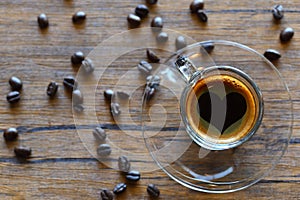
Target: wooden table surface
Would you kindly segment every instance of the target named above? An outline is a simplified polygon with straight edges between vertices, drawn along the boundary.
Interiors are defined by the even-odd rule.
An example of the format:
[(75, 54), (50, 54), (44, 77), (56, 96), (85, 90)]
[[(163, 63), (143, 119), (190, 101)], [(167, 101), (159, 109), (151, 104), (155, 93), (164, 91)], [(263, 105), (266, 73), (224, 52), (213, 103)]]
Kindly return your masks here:
[[(97, 45), (115, 34), (128, 30), (127, 17), (142, 0), (81, 1), (77, 0), (1, 0), (0, 5), (0, 72), (1, 76), (0, 83), (0, 128), (17, 127), (21, 133), (18, 141), (9, 144), (0, 139), (0, 199), (98, 199), (100, 188), (111, 188), (125, 179), (118, 171), (97, 161), (86, 149), (76, 131), (72, 112), (70, 95), (62, 87), (62, 78), (67, 75), (76, 75), (77, 70), (70, 65), (70, 56), (76, 51), (80, 50), (87, 54), (93, 50)], [(283, 76), (290, 90), (294, 106), (294, 124), (292, 137), (287, 151), (275, 169), (266, 177), (258, 183), (244, 190), (228, 194), (209, 194), (193, 191), (182, 186), (169, 178), (163, 171), (159, 170), (142, 174), (142, 179), (136, 184), (129, 184), (126, 192), (116, 197), (118, 199), (150, 199), (145, 189), (149, 183), (155, 183), (161, 190), (160, 199), (300, 199), (300, 91), (300, 19), (300, 4), (299, 0), (277, 1), (275, 3), (282, 3), (286, 10), (284, 19), (279, 23), (274, 23), (270, 10), (275, 2), (268, 0), (246, 1), (227, 0), (223, 1), (206, 0), (205, 7), (210, 18), (205, 26), (194, 16), (189, 13), (190, 0), (159, 0), (158, 4), (151, 7), (149, 16), (143, 22), (141, 27), (148, 27), (152, 18), (157, 15), (162, 16), (165, 22), (165, 27), (189, 36), (196, 41), (216, 39), (230, 40), (244, 44), (262, 53), (269, 48), (278, 49), (282, 54), (282, 58), (275, 64)], [(10, 89), (7, 81), (12, 74), (20, 77), (24, 83), (21, 102), (11, 107), (6, 100), (6, 95)], [(23, 164), (14, 157), (13, 148), (18, 144), (29, 146), (33, 149), (32, 159)], [(294, 28), (296, 34), (290, 43), (281, 44), (278, 38), (280, 30), (287, 26)], [(59, 95), (51, 101), (44, 92), (51, 79), (60, 83)], [(44, 12), (49, 16), (50, 26), (47, 31), (39, 31), (35, 17)], [(87, 19), (83, 26), (74, 26), (71, 20), (73, 13), (80, 10), (87, 12)], [(100, 114), (107, 112), (103, 98), (101, 94), (96, 104), (98, 114), (104, 118), (100, 123), (113, 124), (110, 118)], [(110, 87), (110, 80), (118, 77), (119, 72), (117, 66), (109, 72), (110, 77), (99, 83), (99, 95), (105, 87)], [(131, 141), (127, 141), (130, 148)]]

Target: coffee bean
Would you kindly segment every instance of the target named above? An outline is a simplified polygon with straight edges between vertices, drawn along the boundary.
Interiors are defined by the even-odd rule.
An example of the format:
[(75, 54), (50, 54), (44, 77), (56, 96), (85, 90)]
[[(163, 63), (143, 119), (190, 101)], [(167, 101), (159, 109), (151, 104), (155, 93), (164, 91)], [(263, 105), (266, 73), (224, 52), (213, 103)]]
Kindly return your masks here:
[(41, 29), (44, 29), (48, 27), (49, 25), (48, 16), (47, 18), (46, 14), (43, 13), (41, 14), (37, 17), (38, 24)]
[(203, 22), (207, 22), (208, 20), (208, 18), (206, 12), (203, 10), (198, 10), (197, 13), (198, 18)]
[(202, 0), (193, 0), (193, 1), (190, 5), (190, 10), (192, 13), (196, 13), (199, 9), (203, 9), (204, 7), (204, 1)]
[(128, 24), (129, 22), (130, 27), (134, 28), (140, 26), (141, 22), (141, 18), (138, 16), (134, 14), (129, 14), (127, 18)]
[(284, 10), (282, 5), (275, 5), (272, 10), (273, 18), (276, 20), (281, 20), (284, 16)]
[(78, 105), (73, 105), (73, 108), (75, 112), (80, 113), (84, 111), (84, 106), (81, 104), (76, 104)]
[(129, 99), (130, 95), (129, 97), (129, 94), (123, 91), (119, 91), (118, 90), (117, 95), (120, 99), (124, 99), (125, 100)]
[(54, 97), (56, 94), (58, 90), (58, 86), (59, 87), (57, 83), (53, 81), (51, 81), (48, 86), (47, 89), (47, 95), (50, 97)]
[(93, 72), (95, 68), (93, 63), (91, 59), (87, 58), (82, 61), (82, 66), (85, 72), (87, 73), (91, 73)]
[(157, 42), (160, 43), (164, 43), (168, 41), (168, 34), (164, 32), (162, 32), (158, 34), (156, 38)]
[(100, 144), (97, 149), (97, 152), (98, 156), (103, 157), (109, 156), (111, 154), (112, 150), (109, 144)]
[(161, 31), (161, 30), (163, 27), (163, 20), (162, 18), (157, 16), (158, 17), (154, 17), (151, 22), (151, 26), (153, 29), (153, 31), (157, 32)]
[(138, 65), (138, 67), (137, 65), (139, 71), (144, 74), (147, 75), (149, 75), (151, 73), (152, 69), (152, 65), (146, 61), (142, 60)]
[(118, 159), (118, 166), (120, 171), (124, 172), (128, 172), (130, 170), (131, 164), (127, 157), (125, 156), (120, 156)]
[(280, 57), (281, 59), (281, 54), (277, 51), (273, 49), (269, 49), (264, 52), (264, 56), (270, 61), (274, 61), (279, 59)]
[(73, 104), (75, 105), (82, 104), (83, 102), (83, 96), (80, 90), (76, 89), (77, 90), (73, 90), (72, 95)]
[(215, 46), (214, 45), (212, 42), (208, 42), (210, 43), (205, 43), (201, 45), (202, 48), (199, 50), (203, 50), (201, 49), (203, 48), (207, 53), (211, 53), (213, 50)]
[(135, 9), (135, 14), (141, 18), (144, 18), (148, 15), (149, 11), (148, 7), (145, 5), (142, 4), (138, 5)]
[(83, 60), (85, 59), (85, 57), (83, 53), (84, 52), (78, 51), (74, 53), (71, 57), (71, 63), (74, 65), (81, 65)]
[(149, 195), (156, 198), (159, 197), (160, 193), (160, 191), (157, 187), (157, 186), (153, 184), (149, 184), (147, 188), (147, 191)]
[(156, 4), (158, 0), (146, 0), (146, 3), (151, 4), (151, 5)]
[(153, 95), (154, 96), (156, 89), (152, 87), (146, 86), (145, 91), (145, 97), (148, 102), (150, 99), (152, 99)]
[(102, 191), (100, 193), (101, 199), (104, 200), (113, 200), (114, 196), (112, 192), (113, 191), (111, 191), (107, 189), (102, 189)]
[(72, 91), (77, 88), (78, 83), (77, 83), (76, 79), (72, 76), (68, 76), (64, 78), (63, 83), (63, 84), (67, 89)]
[(72, 17), (72, 20), (74, 24), (80, 24), (84, 22), (86, 18), (86, 16), (85, 12), (81, 11), (76, 12)]
[(117, 194), (124, 192), (126, 190), (127, 186), (125, 183), (120, 183), (116, 185), (113, 190), (114, 193)]
[(178, 36), (176, 39), (175, 43), (176, 47), (177, 50), (181, 49), (187, 46), (187, 43), (185, 37), (181, 36)]
[(149, 49), (147, 49), (147, 57), (150, 62), (157, 63), (161, 60), (160, 59), (156, 54), (155, 52)]
[(16, 128), (9, 128), (5, 130), (4, 131), (3, 136), (6, 141), (15, 141), (18, 137), (18, 132)]
[(160, 78), (158, 75), (154, 75), (154, 76), (151, 75), (147, 77), (146, 80), (146, 85), (150, 87), (151, 88), (153, 88), (157, 89), (159, 87), (161, 79)]
[(23, 84), (22, 81), (17, 77), (13, 76), (9, 79), (9, 83), (11, 87), (12, 91), (20, 91), (22, 88)]
[(114, 91), (110, 89), (108, 89), (104, 91), (104, 95), (105, 99), (109, 100), (110, 102), (114, 94)]
[(121, 114), (120, 105), (117, 103), (111, 103), (111, 114), (114, 116), (119, 116)]
[(17, 146), (19, 147), (15, 147), (14, 150), (15, 155), (20, 158), (28, 158), (30, 157), (32, 152), (31, 148), (23, 146)]
[(93, 134), (96, 140), (102, 142), (106, 139), (107, 135), (105, 131), (105, 130), (100, 127), (96, 127), (93, 131)]
[(294, 30), (292, 28), (288, 27), (286, 28), (285, 29), (281, 31), (280, 35), (280, 39), (282, 42), (286, 42), (292, 39), (294, 35)]
[(131, 170), (133, 171), (129, 171), (126, 175), (126, 179), (130, 181), (136, 181), (140, 180), (140, 172), (135, 170)]
[(15, 103), (17, 103), (20, 99), (21, 97), (19, 92), (17, 91), (11, 91), (13, 92), (9, 92), (6, 98), (7, 98), (7, 101), (12, 104)]

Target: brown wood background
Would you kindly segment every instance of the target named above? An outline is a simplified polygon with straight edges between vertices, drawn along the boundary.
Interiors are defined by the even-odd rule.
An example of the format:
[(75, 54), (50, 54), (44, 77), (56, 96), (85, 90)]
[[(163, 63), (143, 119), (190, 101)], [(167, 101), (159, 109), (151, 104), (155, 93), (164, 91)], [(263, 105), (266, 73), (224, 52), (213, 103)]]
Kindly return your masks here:
[[(4, 129), (11, 126), (18, 127), (22, 134), (17, 142), (8, 145), (1, 138), (0, 143), (0, 199), (98, 199), (101, 187), (112, 188), (117, 183), (123, 180), (122, 176), (116, 170), (105, 167), (90, 155), (83, 145), (75, 130), (70, 97), (61, 86), (57, 99), (49, 100), (45, 93), (45, 88), (50, 80), (55, 80), (61, 84), (64, 75), (76, 75), (76, 70), (70, 65), (70, 57), (74, 51), (80, 50), (87, 54), (102, 41), (117, 33), (128, 30), (126, 18), (142, 0), (100, 0), (96, 1), (62, 0), (1, 0), (0, 5), (0, 97), (0, 128)], [(143, 178), (134, 186), (130, 185), (125, 193), (121, 195), (116, 199), (148, 199), (146, 188), (147, 184), (154, 183), (159, 186), (161, 193), (160, 199), (300, 199), (300, 153), (300, 86), (299, 82), (300, 78), (300, 2), (296, 0), (280, 1), (261, 0), (251, 1), (245, 1), (227, 0), (223, 1), (207, 0), (205, 6), (208, 12), (209, 20), (206, 26), (199, 22), (195, 16), (191, 16), (189, 9), (190, 0), (159, 0), (159, 4), (152, 6), (149, 17), (145, 19), (141, 27), (148, 27), (152, 17), (159, 15), (164, 18), (166, 28), (175, 30), (187, 35), (198, 41), (214, 39), (224, 39), (242, 43), (251, 47), (263, 53), (266, 48), (273, 48), (279, 50), (282, 54), (282, 58), (276, 64), (290, 88), (294, 105), (294, 125), (292, 138), (288, 150), (273, 172), (267, 177), (250, 188), (235, 193), (218, 195), (201, 193), (190, 190), (176, 183), (160, 170), (150, 173), (143, 174)], [(9, 90), (7, 79), (13, 75), (20, 77), (24, 83), (21, 102), (16, 106), (10, 107), (6, 101), (6, 95)], [(20, 163), (14, 158), (13, 147), (18, 143), (33, 147), (33, 158), (27, 163)], [(285, 18), (280, 24), (273, 23), (270, 8), (276, 3), (282, 3), (286, 9)], [(281, 44), (278, 38), (280, 30), (287, 26), (291, 26), (297, 32), (291, 43)], [(71, 17), (74, 12), (81, 10), (88, 14), (86, 22), (83, 26), (74, 26), (71, 21)], [(50, 26), (47, 31), (40, 31), (37, 25), (36, 16), (43, 12), (49, 16)], [(111, 72), (112, 77), (116, 76), (117, 72)], [(110, 84), (101, 83), (105, 86)]]

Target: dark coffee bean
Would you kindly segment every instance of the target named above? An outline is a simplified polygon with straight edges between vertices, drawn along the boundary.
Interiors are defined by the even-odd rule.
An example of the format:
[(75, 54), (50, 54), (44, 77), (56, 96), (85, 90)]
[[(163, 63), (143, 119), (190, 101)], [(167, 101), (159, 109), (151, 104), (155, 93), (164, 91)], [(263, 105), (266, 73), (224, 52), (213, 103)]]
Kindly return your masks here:
[(160, 43), (164, 43), (168, 41), (168, 34), (164, 32), (162, 32), (158, 34), (156, 38), (157, 42)]
[(76, 89), (78, 84), (76, 80), (73, 76), (68, 76), (64, 78), (63, 83), (63, 84), (67, 89), (72, 91)]
[(187, 43), (185, 37), (181, 36), (179, 36), (176, 38), (175, 45), (177, 50), (181, 49), (187, 46)]
[(100, 127), (96, 127), (93, 131), (93, 134), (96, 140), (102, 142), (106, 139), (107, 135), (105, 131), (105, 130)]
[(5, 130), (4, 131), (3, 136), (6, 141), (15, 141), (18, 137), (18, 132), (16, 128), (9, 128)]
[(119, 91), (118, 90), (117, 95), (120, 99), (124, 99), (125, 100), (129, 99), (130, 95), (127, 93), (123, 91)]
[(213, 50), (215, 46), (214, 45), (212, 42), (208, 42), (210, 43), (205, 43), (200, 46), (203, 47), (200, 49), (202, 50), (202, 48), (207, 52), (207, 53), (211, 53)]
[(294, 35), (294, 30), (292, 28), (288, 27), (286, 28), (285, 29), (281, 31), (280, 35), (280, 39), (282, 42), (286, 42), (292, 39)]
[(77, 52), (75, 52), (71, 57), (71, 63), (74, 65), (81, 65), (83, 60), (85, 59), (85, 57), (83, 53), (84, 52), (79, 51)]
[(149, 75), (151, 73), (152, 69), (152, 65), (146, 61), (142, 60), (138, 65), (137, 67), (140, 72), (146, 75)]
[(80, 113), (84, 111), (84, 106), (81, 104), (76, 104), (78, 105), (73, 105), (73, 108), (75, 112)]
[(152, 5), (157, 3), (159, 1), (157, 0), (146, 0), (146, 4), (147, 3)]
[(264, 56), (270, 61), (274, 61), (279, 59), (280, 57), (281, 59), (281, 54), (277, 51), (273, 49), (269, 49), (264, 52)]
[(159, 197), (160, 193), (160, 190), (156, 187), (157, 186), (153, 184), (149, 184), (147, 188), (147, 191), (150, 196), (158, 198), (156, 197)]
[(208, 20), (208, 18), (206, 12), (203, 10), (198, 10), (197, 13), (198, 18), (203, 22), (207, 22)]
[(104, 91), (104, 95), (105, 99), (109, 100), (110, 102), (114, 94), (114, 91), (110, 89), (108, 89)]
[(47, 88), (47, 95), (51, 97), (54, 97), (56, 94), (58, 90), (58, 86), (59, 87), (57, 83), (53, 81), (51, 82), (50, 82)]
[(101, 199), (104, 200), (113, 200), (114, 197), (113, 192), (107, 189), (102, 189), (102, 191), (100, 193)]
[(147, 77), (146, 80), (146, 85), (150, 87), (150, 88), (154, 88), (156, 89), (158, 88), (160, 84), (160, 80), (161, 80), (159, 76), (155, 75), (153, 76), (151, 75)]
[(155, 52), (149, 49), (147, 49), (147, 57), (150, 62), (157, 63), (161, 60), (160, 59), (156, 54)]
[(125, 156), (120, 156), (118, 159), (118, 166), (120, 171), (124, 172), (128, 172), (130, 170), (131, 164), (127, 157)]
[(153, 97), (155, 94), (156, 89), (152, 87), (146, 86), (145, 91), (145, 97), (147, 101), (148, 101), (153, 98)]
[(87, 58), (82, 61), (82, 66), (85, 72), (87, 73), (91, 73), (93, 72), (95, 68), (93, 63), (91, 59)]
[(111, 154), (112, 150), (109, 144), (100, 144), (97, 149), (97, 152), (98, 156), (103, 157), (109, 156)]
[(119, 116), (121, 114), (120, 105), (117, 103), (111, 103), (111, 114), (114, 116)]
[(190, 5), (190, 11), (193, 13), (195, 13), (199, 10), (204, 8), (204, 1), (202, 0), (193, 0), (193, 1)]
[(138, 5), (135, 9), (135, 14), (141, 18), (144, 18), (148, 15), (149, 11), (148, 7), (145, 5), (142, 4)]
[(163, 20), (162, 18), (157, 16), (158, 17), (154, 17), (151, 22), (151, 26), (153, 29), (153, 31), (157, 32), (161, 31), (161, 30), (163, 27)]
[(49, 25), (48, 16), (47, 18), (46, 14), (43, 13), (41, 14), (37, 17), (38, 24), (41, 29), (44, 29), (48, 27)]
[(75, 105), (82, 104), (83, 102), (83, 96), (80, 90), (76, 89), (77, 90), (73, 90), (72, 95), (73, 104)]
[(32, 152), (31, 148), (23, 146), (17, 146), (19, 147), (15, 147), (14, 150), (15, 155), (20, 158), (28, 158), (30, 157)]
[(86, 18), (86, 16), (85, 12), (81, 11), (79, 11), (75, 13), (72, 17), (72, 19), (73, 23), (78, 24), (79, 24), (83, 23)]
[(130, 181), (136, 181), (140, 180), (140, 172), (135, 170), (131, 170), (133, 171), (129, 171), (126, 175), (126, 179)]
[(284, 16), (284, 10), (282, 5), (275, 5), (272, 10), (273, 18), (276, 20), (281, 20)]
[(9, 79), (9, 83), (10, 85), (12, 90), (15, 91), (20, 91), (22, 88), (23, 84), (22, 81), (17, 77), (13, 76)]
[(13, 92), (9, 92), (6, 98), (8, 99), (6, 100), (10, 103), (17, 103), (20, 99), (21, 97), (19, 92), (17, 91), (11, 91)]
[(120, 183), (116, 185), (113, 190), (114, 193), (117, 194), (124, 192), (126, 190), (127, 186), (125, 183)]
[(130, 27), (134, 27), (132, 28), (140, 26), (141, 22), (141, 18), (138, 16), (134, 14), (129, 14), (127, 18), (128, 24), (129, 22)]

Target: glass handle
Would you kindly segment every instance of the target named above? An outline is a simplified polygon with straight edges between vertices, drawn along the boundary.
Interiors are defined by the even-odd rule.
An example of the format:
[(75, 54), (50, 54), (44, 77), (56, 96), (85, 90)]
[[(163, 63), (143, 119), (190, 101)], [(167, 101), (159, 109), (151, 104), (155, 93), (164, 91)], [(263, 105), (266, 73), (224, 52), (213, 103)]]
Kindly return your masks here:
[(179, 56), (177, 60), (175, 61), (175, 65), (178, 70), (183, 76), (186, 82), (189, 82), (193, 75), (198, 71), (196, 67), (192, 64), (191, 60), (184, 56)]

